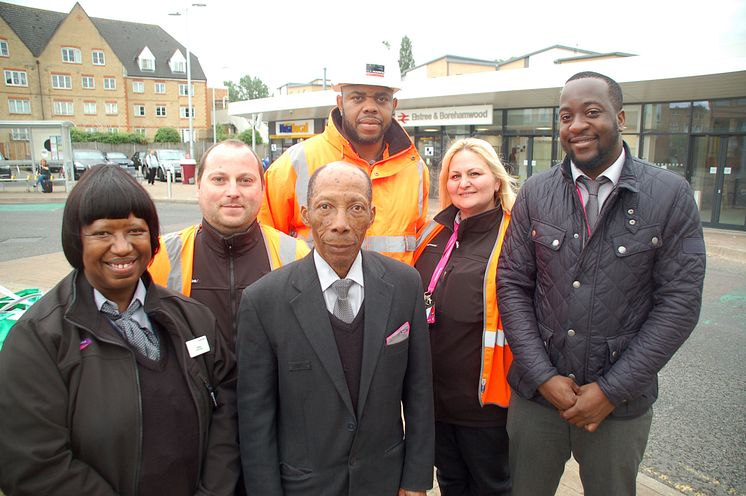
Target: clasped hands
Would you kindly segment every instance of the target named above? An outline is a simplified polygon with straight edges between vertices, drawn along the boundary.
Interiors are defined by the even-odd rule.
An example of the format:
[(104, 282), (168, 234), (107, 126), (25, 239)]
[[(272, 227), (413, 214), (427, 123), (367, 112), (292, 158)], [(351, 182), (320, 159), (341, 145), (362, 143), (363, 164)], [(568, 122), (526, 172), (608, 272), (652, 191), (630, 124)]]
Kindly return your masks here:
[(542, 396), (555, 406), (563, 418), (570, 423), (589, 432), (594, 432), (605, 418), (614, 410), (614, 406), (607, 398), (596, 382), (590, 383), (579, 387), (573, 380), (567, 377), (556, 375), (541, 385), (538, 389)]

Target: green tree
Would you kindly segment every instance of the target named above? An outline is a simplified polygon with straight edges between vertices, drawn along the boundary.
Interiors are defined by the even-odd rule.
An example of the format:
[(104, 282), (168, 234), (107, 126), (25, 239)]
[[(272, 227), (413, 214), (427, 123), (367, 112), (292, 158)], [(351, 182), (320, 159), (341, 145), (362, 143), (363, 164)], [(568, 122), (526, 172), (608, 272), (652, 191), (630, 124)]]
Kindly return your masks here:
[(174, 143), (181, 142), (181, 138), (179, 133), (176, 129), (169, 127), (162, 127), (157, 130), (154, 138), (154, 142), (161, 143)]
[(258, 145), (263, 143), (262, 137), (258, 131), (250, 129), (248, 129), (238, 134), (237, 138), (245, 143), (250, 146), (252, 146), (252, 132), (253, 130), (255, 139), (254, 143)]
[(412, 44), (410, 39), (405, 35), (401, 41), (399, 53), (399, 60), (398, 60), (400, 71), (402, 74), (406, 71), (411, 69), (415, 67), (415, 63), (412, 52)]
[(236, 83), (232, 81), (224, 81), (224, 85), (228, 88), (229, 94), (229, 101), (231, 102), (262, 98), (269, 96), (269, 92), (265, 83), (259, 77), (253, 78), (247, 74), (246, 74)]

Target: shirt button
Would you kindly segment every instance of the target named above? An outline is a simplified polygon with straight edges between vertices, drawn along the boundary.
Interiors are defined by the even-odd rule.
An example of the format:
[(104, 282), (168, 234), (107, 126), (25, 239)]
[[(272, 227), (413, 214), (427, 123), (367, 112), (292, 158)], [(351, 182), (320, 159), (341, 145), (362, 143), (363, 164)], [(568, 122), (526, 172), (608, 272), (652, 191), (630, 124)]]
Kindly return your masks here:
[(346, 425), (347, 430), (351, 432), (355, 430), (356, 426), (354, 422), (348, 422)]
[(655, 246), (657, 246), (659, 242), (659, 238), (658, 237), (654, 237), (651, 239), (651, 243)]
[(630, 225), (634, 226), (636, 224), (636, 220), (634, 219), (630, 219), (629, 222)]
[(618, 355), (618, 351), (613, 351), (611, 355), (613, 357), (611, 358), (616, 358)]
[(557, 247), (559, 246), (559, 241), (555, 239), (555, 240), (552, 241), (552, 246), (556, 248)]
[(579, 238), (579, 234), (578, 233), (574, 233), (573, 236), (574, 239), (578, 239)]
[(581, 283), (578, 281), (574, 281), (572, 284), (573, 288), (577, 289), (581, 287)]
[(627, 250), (625, 246), (619, 246), (617, 249), (617, 250), (620, 254), (624, 254), (628, 251)]
[(577, 379), (576, 378), (576, 376), (574, 374), (570, 373), (569, 375), (568, 373), (568, 378), (572, 379), (573, 380)]
[(633, 211), (635, 210), (631, 208), (627, 210), (627, 212), (629, 215), (633, 215), (635, 211)]
[(567, 333), (568, 336), (572, 337), (576, 335), (576, 333), (573, 329), (569, 329)]

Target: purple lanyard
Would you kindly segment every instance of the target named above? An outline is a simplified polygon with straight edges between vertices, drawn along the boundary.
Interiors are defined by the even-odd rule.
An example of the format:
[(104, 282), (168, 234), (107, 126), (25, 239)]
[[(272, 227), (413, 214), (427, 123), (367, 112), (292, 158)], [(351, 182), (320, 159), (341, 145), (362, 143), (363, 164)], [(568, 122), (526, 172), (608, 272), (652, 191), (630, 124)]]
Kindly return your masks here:
[(427, 291), (428, 294), (432, 295), (440, 277), (449, 259), (454, 247), (457, 243), (457, 239), (459, 223), (454, 222), (454, 228), (453, 233), (449, 239), (442, 256), (435, 269), (432, 275)]

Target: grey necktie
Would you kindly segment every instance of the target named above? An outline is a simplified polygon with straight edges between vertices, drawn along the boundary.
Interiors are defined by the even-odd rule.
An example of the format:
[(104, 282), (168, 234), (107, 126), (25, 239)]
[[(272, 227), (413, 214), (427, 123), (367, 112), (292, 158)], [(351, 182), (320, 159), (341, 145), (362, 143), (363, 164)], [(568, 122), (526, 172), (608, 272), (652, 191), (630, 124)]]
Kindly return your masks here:
[(141, 306), (140, 300), (134, 299), (126, 311), (121, 313), (108, 301), (104, 302), (100, 310), (113, 321), (123, 338), (137, 350), (142, 355), (154, 361), (158, 361), (160, 357), (160, 347), (157, 335), (148, 329), (141, 327), (138, 322), (131, 317)]
[(335, 291), (337, 295), (337, 299), (334, 305), (333, 311), (333, 315), (346, 323), (350, 323), (353, 321), (354, 317), (353, 311), (350, 303), (348, 299), (348, 293), (350, 288), (353, 283), (352, 279), (341, 279), (332, 283), (332, 287)]
[(593, 180), (585, 176), (579, 176), (576, 180), (583, 183), (588, 191), (588, 198), (585, 205), (585, 210), (590, 231), (593, 231), (597, 222), (600, 211), (598, 197), (598, 193), (601, 186), (610, 180), (605, 176), (599, 176), (597, 180)]

